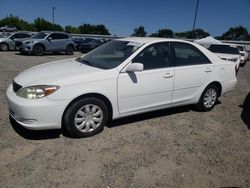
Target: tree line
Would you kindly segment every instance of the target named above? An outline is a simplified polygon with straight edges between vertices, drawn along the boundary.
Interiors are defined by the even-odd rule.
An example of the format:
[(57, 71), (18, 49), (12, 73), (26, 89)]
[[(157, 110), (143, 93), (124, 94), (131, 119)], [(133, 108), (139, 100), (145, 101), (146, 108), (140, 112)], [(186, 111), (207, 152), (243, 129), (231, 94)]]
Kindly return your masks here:
[(31, 23), (28, 22), (21, 19), (17, 16), (10, 15), (0, 20), (0, 27), (7, 25), (13, 25), (17, 27), (17, 30), (26, 31), (42, 31), (46, 30), (55, 31), (64, 31), (68, 33), (85, 34), (95, 34), (106, 35), (110, 35), (109, 31), (103, 24), (97, 25), (85, 23), (82, 24), (77, 27), (71, 26), (70, 25), (63, 27), (62, 26), (58, 24), (54, 24), (48, 21), (43, 18), (38, 17)]
[[(16, 26), (18, 30), (29, 31), (38, 31), (47, 30), (64, 31), (68, 33), (83, 34), (93, 34), (106, 35), (110, 35), (110, 33), (106, 26), (102, 24), (97, 25), (86, 23), (81, 24), (77, 27), (69, 25), (63, 27), (58, 24), (54, 24), (48, 21), (43, 18), (37, 17), (34, 21), (30, 23), (21, 19), (17, 16), (10, 15), (0, 20), (0, 27), (7, 25), (12, 25)], [(210, 34), (202, 29), (198, 28), (193, 31), (178, 32), (174, 32), (173, 30), (167, 28), (163, 29), (160, 29), (154, 33), (147, 35), (144, 26), (140, 26), (135, 28), (131, 36), (146, 37), (144, 36), (154, 37), (177, 38), (189, 38), (189, 39), (193, 38), (198, 39), (206, 37), (210, 35)], [(231, 28), (220, 36), (214, 37), (220, 40), (245, 40), (250, 41), (250, 34), (246, 28), (242, 26), (238, 26)]]
[[(192, 38), (197, 39), (204, 38), (208, 36), (210, 36), (210, 34), (202, 29), (198, 28), (193, 31), (192, 30), (183, 32), (174, 32), (173, 30), (169, 29), (161, 29), (156, 32), (149, 35), (147, 35), (147, 33), (145, 30), (144, 26), (140, 26), (137, 28), (135, 28), (133, 33), (132, 36), (136, 36), (143, 37), (147, 36), (152, 37), (158, 37), (173, 38), (192, 39)], [(242, 26), (238, 26), (236, 27), (232, 27), (227, 31), (220, 36), (215, 37), (216, 39), (221, 40), (236, 40), (250, 41), (250, 34), (246, 28)]]

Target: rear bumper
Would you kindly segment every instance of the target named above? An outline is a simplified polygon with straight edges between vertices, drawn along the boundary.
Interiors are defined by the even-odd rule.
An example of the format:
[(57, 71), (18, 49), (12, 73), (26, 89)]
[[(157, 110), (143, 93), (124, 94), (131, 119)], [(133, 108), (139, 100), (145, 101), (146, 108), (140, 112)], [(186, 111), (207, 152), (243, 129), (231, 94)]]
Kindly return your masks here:
[(222, 92), (221, 95), (224, 95), (232, 91), (236, 85), (237, 83), (237, 79), (235, 79), (225, 82), (223, 82)]

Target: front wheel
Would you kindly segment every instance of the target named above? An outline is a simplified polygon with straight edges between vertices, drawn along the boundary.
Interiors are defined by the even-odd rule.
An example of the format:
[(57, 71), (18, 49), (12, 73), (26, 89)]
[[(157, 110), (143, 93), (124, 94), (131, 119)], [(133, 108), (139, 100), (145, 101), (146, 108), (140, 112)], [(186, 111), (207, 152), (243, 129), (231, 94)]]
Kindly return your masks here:
[(81, 99), (72, 104), (67, 110), (63, 118), (63, 127), (69, 135), (70, 136), (79, 138), (92, 136), (102, 131), (108, 120), (108, 109), (106, 105), (103, 101), (96, 98), (84, 98), (86, 99)]
[(44, 54), (45, 49), (44, 48), (42, 45), (38, 44), (35, 46), (34, 45), (33, 52), (34, 54), (38, 56), (43, 56)]
[(212, 110), (216, 103), (218, 99), (219, 94), (219, 90), (217, 86), (213, 85), (209, 85), (203, 92), (199, 100), (199, 101), (196, 106), (199, 111), (208, 111)]
[(0, 46), (1, 51), (8, 51), (9, 47), (8, 44), (4, 43), (1, 43)]

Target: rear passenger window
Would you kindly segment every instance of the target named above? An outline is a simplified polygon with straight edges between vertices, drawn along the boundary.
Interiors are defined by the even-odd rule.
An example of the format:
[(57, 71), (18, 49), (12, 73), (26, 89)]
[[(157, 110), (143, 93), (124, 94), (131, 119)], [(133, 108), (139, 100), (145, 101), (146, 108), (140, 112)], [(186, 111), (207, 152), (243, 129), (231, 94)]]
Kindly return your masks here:
[(175, 54), (175, 66), (183, 66), (196, 65), (207, 64), (211, 63), (207, 57), (201, 52), (196, 48), (190, 44), (187, 43), (175, 42), (174, 41), (173, 46)]

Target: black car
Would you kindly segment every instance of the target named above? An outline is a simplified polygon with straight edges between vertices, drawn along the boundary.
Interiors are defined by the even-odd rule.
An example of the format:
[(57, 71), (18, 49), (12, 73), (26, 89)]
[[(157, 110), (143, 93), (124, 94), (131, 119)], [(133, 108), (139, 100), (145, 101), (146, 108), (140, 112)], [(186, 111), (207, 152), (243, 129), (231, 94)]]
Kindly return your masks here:
[(81, 49), (79, 48), (81, 44), (90, 42), (96, 39), (90, 38), (86, 38), (74, 37), (73, 40), (75, 43), (75, 47), (78, 51), (79, 50)]
[(92, 39), (90, 42), (80, 44), (79, 46), (79, 50), (83, 53), (87, 53), (92, 50), (100, 46), (105, 43), (107, 42), (103, 40)]

